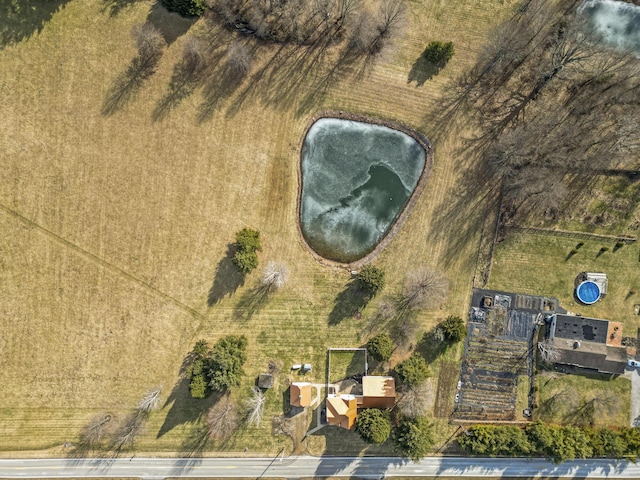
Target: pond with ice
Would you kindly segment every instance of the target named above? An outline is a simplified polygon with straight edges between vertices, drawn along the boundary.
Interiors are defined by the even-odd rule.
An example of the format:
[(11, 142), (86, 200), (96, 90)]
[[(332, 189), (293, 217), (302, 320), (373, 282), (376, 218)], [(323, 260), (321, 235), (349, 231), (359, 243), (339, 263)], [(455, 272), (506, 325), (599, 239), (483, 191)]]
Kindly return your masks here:
[(336, 118), (321, 118), (312, 125), (305, 138), (301, 154), (302, 189), (300, 199), (300, 219), (302, 233), (308, 245), (322, 257), (341, 262), (350, 262), (361, 258), (374, 249), (395, 223), (417, 186), (424, 169), (426, 160), (426, 150), (413, 136), (395, 129), (380, 125)]
[(597, 33), (602, 35), (605, 41), (618, 49), (632, 51), (636, 56), (640, 56), (640, 6), (616, 0), (585, 0), (578, 9), (578, 14), (583, 15), (588, 19), (589, 27)]

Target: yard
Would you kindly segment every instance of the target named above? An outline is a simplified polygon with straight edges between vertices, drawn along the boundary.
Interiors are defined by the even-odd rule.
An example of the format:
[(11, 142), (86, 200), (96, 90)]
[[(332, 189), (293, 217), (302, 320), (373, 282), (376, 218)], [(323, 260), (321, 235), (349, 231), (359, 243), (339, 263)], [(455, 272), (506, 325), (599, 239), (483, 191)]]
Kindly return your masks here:
[(571, 375), (554, 372), (544, 372), (536, 377), (536, 382), (538, 387), (537, 398), (538, 408), (534, 409), (534, 418), (547, 422), (580, 426), (604, 427), (609, 426), (627, 426), (630, 418), (631, 382), (628, 378), (622, 377), (611, 379), (605, 376), (595, 377), (588, 377), (577, 375)]
[[(496, 245), (491, 274), (487, 288), (555, 297), (559, 299), (561, 306), (569, 311), (590, 317), (622, 322), (624, 326), (623, 335), (635, 337), (640, 326), (640, 316), (634, 314), (634, 304), (640, 303), (640, 245), (636, 242), (616, 249), (615, 241), (600, 239), (588, 239), (533, 232), (509, 231), (505, 240)], [(577, 274), (585, 272), (606, 272), (608, 279), (608, 292), (605, 298), (590, 306), (579, 304), (574, 298), (574, 282)]]
[[(338, 296), (350, 279), (346, 270), (321, 266), (304, 249), (297, 224), (298, 154), (304, 128), (311, 115), (325, 109), (344, 110), (402, 122), (431, 138), (437, 155), (430, 180), (400, 232), (375, 262), (387, 272), (387, 292), (397, 292), (408, 271), (431, 265), (448, 276), (450, 294), (442, 310), (420, 314), (420, 329), (426, 330), (449, 314), (465, 316), (486, 200), (480, 191), (465, 188), (464, 175), (474, 159), (457, 151), (468, 133), (464, 118), (445, 132), (436, 132), (434, 113), (448, 82), (473, 63), (490, 31), (517, 2), (498, 0), (447, 2), (428, 0), (407, 2), (406, 28), (393, 48), (363, 75), (348, 71), (319, 90), (316, 83), (329, 66), (309, 61), (305, 75), (291, 75), (291, 64), (274, 70), (268, 79), (250, 77), (241, 85), (220, 85), (221, 64), (211, 77), (166, 110), (166, 101), (187, 37), (201, 34), (220, 53), (232, 33), (215, 24), (180, 20), (151, 1), (69, 0), (43, 12), (41, 3), (17, 20), (0, 14), (0, 100), (4, 109), (0, 121), (0, 283), (4, 295), (0, 310), (0, 451), (43, 450), (58, 456), (65, 453), (64, 442), (75, 442), (83, 425), (95, 414), (127, 415), (147, 388), (163, 384), (165, 403), (151, 417), (135, 448), (148, 452), (208, 453), (216, 451), (274, 454), (292, 446), (287, 436), (273, 436), (271, 421), (241, 429), (227, 443), (206, 442), (202, 435), (205, 412), (212, 400), (193, 400), (179, 376), (181, 363), (198, 338), (214, 341), (224, 334), (244, 333), (249, 339), (245, 379), (231, 397), (241, 407), (259, 373), (266, 371), (270, 359), (280, 364), (275, 387), (267, 392), (267, 419), (283, 414), (287, 379), (299, 378), (287, 369), (294, 363), (311, 363), (315, 370), (302, 379), (323, 383), (328, 346), (360, 346), (363, 321), (347, 317), (335, 325), (327, 321)], [(130, 28), (147, 20), (155, 24), (169, 41), (155, 72), (115, 110), (108, 109), (116, 83), (136, 54)], [(455, 41), (456, 55), (444, 71), (421, 87), (408, 82), (409, 71), (427, 43), (434, 39)], [(261, 230), (263, 248), (258, 271), (242, 279), (230, 263), (229, 250), (235, 231), (247, 226)], [(270, 260), (282, 261), (291, 271), (288, 285), (259, 305), (251, 302), (261, 269)], [(624, 298), (634, 278), (629, 265), (627, 286), (610, 270), (611, 295), (596, 310)], [(356, 455), (364, 448), (345, 434), (330, 438), (335, 450)], [(634, 257), (637, 268), (637, 245), (601, 257)], [(261, 47), (258, 63), (276, 58), (276, 46)], [(329, 448), (326, 436), (314, 443), (314, 453)], [(446, 439), (453, 429), (442, 423), (437, 437)], [(372, 316), (380, 300), (373, 301), (362, 314)], [(500, 279), (500, 250), (492, 279)]]

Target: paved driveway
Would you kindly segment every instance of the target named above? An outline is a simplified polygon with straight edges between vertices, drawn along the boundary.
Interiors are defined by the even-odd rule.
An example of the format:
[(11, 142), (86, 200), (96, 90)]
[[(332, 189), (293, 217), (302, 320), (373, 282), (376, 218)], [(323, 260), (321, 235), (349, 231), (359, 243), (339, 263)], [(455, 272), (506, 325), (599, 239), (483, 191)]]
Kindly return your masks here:
[(631, 372), (630, 372), (632, 384), (631, 399), (631, 427), (640, 427), (640, 368), (633, 368)]

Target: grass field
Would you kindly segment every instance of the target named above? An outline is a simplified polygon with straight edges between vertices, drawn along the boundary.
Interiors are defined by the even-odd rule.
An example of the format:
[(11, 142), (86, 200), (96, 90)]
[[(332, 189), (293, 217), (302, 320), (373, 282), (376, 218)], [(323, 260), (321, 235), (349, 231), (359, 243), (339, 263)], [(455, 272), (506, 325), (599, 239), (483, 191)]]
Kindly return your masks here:
[[(168, 401), (151, 418), (136, 448), (150, 452), (277, 452), (292, 445), (287, 436), (272, 436), (270, 422), (242, 430), (224, 444), (199, 444), (203, 413), (211, 400), (194, 401), (177, 375), (184, 357), (198, 337), (213, 342), (223, 334), (243, 332), (250, 338), (245, 382), (231, 396), (240, 404), (247, 397), (256, 376), (274, 359), (283, 367), (268, 395), (267, 417), (281, 415), (289, 365), (302, 361), (315, 365), (310, 381), (323, 381), (327, 346), (361, 346), (362, 323), (348, 318), (333, 326), (326, 320), (350, 277), (345, 270), (320, 266), (305, 249), (296, 223), (298, 152), (307, 119), (318, 110), (335, 109), (367, 114), (407, 124), (433, 140), (436, 160), (427, 187), (398, 235), (375, 262), (387, 271), (389, 293), (398, 288), (407, 272), (426, 265), (439, 269), (450, 279), (449, 297), (443, 309), (420, 316), (423, 331), (448, 314), (465, 315), (486, 199), (478, 190), (459, 187), (473, 158), (459, 153), (462, 138), (469, 135), (465, 121), (442, 132), (434, 116), (448, 81), (472, 64), (492, 29), (516, 4), (515, 0), (407, 1), (406, 28), (393, 49), (363, 77), (344, 73), (323, 92), (313, 89), (315, 79), (326, 73), (324, 65), (313, 65), (304, 77), (291, 75), (291, 68), (275, 69), (269, 78), (251, 77), (235, 89), (217, 83), (215, 75), (169, 110), (158, 114), (187, 36), (197, 31), (221, 50), (230, 33), (213, 26), (179, 20), (150, 1), (122, 2), (71, 0), (44, 11), (40, 2), (21, 19), (0, 16), (3, 43), (0, 47), (0, 153), (0, 287), (4, 295), (0, 307), (0, 451), (45, 450), (59, 456), (63, 442), (74, 442), (83, 424), (96, 412), (124, 416), (147, 388), (161, 383)], [(243, 280), (234, 275), (227, 253), (235, 231), (245, 226), (259, 229), (263, 235), (261, 265), (272, 259), (284, 262), (290, 270), (289, 284), (259, 307), (248, 309), (259, 271)], [(118, 111), (104, 111), (115, 82), (136, 54), (129, 33), (133, 25), (148, 20), (157, 25), (170, 41), (157, 70)], [(410, 69), (428, 42), (454, 40), (457, 53), (446, 69), (421, 87), (407, 83)], [(260, 47), (260, 61), (268, 61), (276, 47)], [(612, 277), (610, 298), (624, 296)], [(356, 441), (349, 447), (336, 447), (352, 454), (363, 450)], [(327, 445), (324, 436), (313, 449), (322, 451)], [(443, 424), (440, 435), (445, 438), (453, 429)], [(363, 313), (370, 316), (377, 306), (375, 300)]]
[(591, 424), (595, 427), (618, 426), (627, 426), (630, 416), (631, 381), (623, 376), (612, 380), (604, 376), (596, 378), (576, 375), (565, 375), (547, 372), (535, 378), (539, 389), (537, 401), (540, 408), (534, 410), (534, 417), (547, 422), (585, 426)]
[(356, 351), (332, 351), (329, 352), (330, 358), (330, 370), (329, 383), (335, 383), (355, 375), (363, 375), (365, 372), (365, 352), (360, 350)]
[[(488, 288), (555, 297), (559, 299), (561, 306), (570, 311), (594, 318), (600, 318), (624, 323), (623, 335), (635, 337), (640, 326), (640, 316), (634, 315), (634, 304), (640, 303), (640, 246), (636, 243), (624, 246), (615, 251), (615, 242), (608, 240), (589, 240), (537, 233), (510, 232), (505, 240), (496, 246)], [(593, 272), (605, 272), (608, 277), (608, 293), (603, 299), (590, 306), (579, 304), (574, 298), (574, 279), (582, 271)], [(584, 244), (577, 249), (575, 254), (569, 257), (570, 252), (575, 249), (579, 242)], [(599, 254), (602, 247), (609, 248), (606, 252)]]

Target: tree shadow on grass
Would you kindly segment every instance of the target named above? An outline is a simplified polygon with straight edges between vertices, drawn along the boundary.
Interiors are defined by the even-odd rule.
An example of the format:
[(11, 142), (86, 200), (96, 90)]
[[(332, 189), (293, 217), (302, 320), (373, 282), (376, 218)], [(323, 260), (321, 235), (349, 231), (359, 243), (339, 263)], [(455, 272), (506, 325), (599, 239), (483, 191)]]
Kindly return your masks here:
[(423, 86), (425, 82), (436, 76), (441, 71), (443, 67), (433, 63), (426, 59), (422, 53), (414, 63), (409, 73), (407, 83), (416, 82), (417, 87)]
[(136, 55), (129, 65), (116, 79), (107, 93), (102, 109), (101, 113), (106, 116), (112, 115), (123, 108), (126, 104), (134, 98), (146, 80), (152, 76), (155, 72), (162, 53), (156, 55), (144, 56)]
[(41, 32), (46, 24), (52, 18), (54, 14), (61, 10), (69, 0), (25, 0), (13, 1), (5, 0), (0, 3), (0, 49), (8, 45), (14, 44)]
[[(162, 4), (160, 0), (152, 5), (147, 17), (147, 22), (155, 26), (162, 35), (169, 46), (187, 32), (197, 20), (197, 17), (190, 18), (184, 17), (175, 12), (168, 11)], [(121, 2), (131, 0), (118, 0)]]
[(334, 301), (334, 306), (328, 317), (328, 321), (329, 325), (336, 325), (348, 318), (357, 317), (371, 299), (370, 295), (362, 289), (354, 279), (346, 284), (346, 288), (337, 295)]
[(108, 12), (109, 15), (113, 17), (117, 16), (120, 12), (130, 7), (141, 0), (102, 0), (102, 13)]
[(235, 244), (228, 244), (226, 254), (220, 261), (217, 266), (213, 283), (208, 293), (207, 302), (209, 308), (222, 300), (225, 296), (233, 294), (240, 286), (244, 285), (245, 277), (243, 273), (233, 264), (232, 259), (235, 253)]
[(173, 73), (168, 87), (168, 91), (155, 107), (151, 117), (155, 122), (165, 117), (169, 112), (175, 108), (185, 99), (192, 95), (201, 83), (201, 72), (193, 68), (184, 59), (175, 65)]
[(201, 457), (210, 439), (208, 428), (206, 422), (198, 421), (189, 430), (184, 437), (180, 447), (180, 451), (183, 457)]
[(422, 337), (418, 342), (416, 346), (416, 351), (424, 358), (427, 363), (431, 363), (446, 352), (451, 344), (445, 340), (439, 340), (436, 335), (436, 328), (434, 328), (429, 331), (424, 333)]
[(189, 366), (192, 360), (192, 356), (188, 355), (184, 360), (180, 368), (179, 375), (179, 379), (175, 385), (162, 408), (164, 409), (170, 406), (169, 410), (161, 427), (156, 436), (158, 439), (176, 427), (184, 424), (198, 422), (211, 405), (220, 399), (220, 395), (213, 394), (204, 399), (197, 399), (192, 397), (189, 388), (189, 379), (186, 373)]
[(229, 58), (223, 61), (227, 54), (225, 48), (211, 53), (214, 58), (209, 62), (217, 66), (208, 72), (208, 78), (203, 87), (203, 101), (199, 107), (198, 116), (198, 121), (202, 123), (210, 119), (223, 102), (232, 96), (241, 86), (245, 81), (248, 72), (238, 71), (233, 65), (233, 59)]
[(258, 311), (266, 305), (272, 292), (272, 290), (269, 285), (265, 285), (261, 282), (257, 282), (256, 286), (242, 294), (234, 310), (234, 317), (243, 320), (248, 320)]

